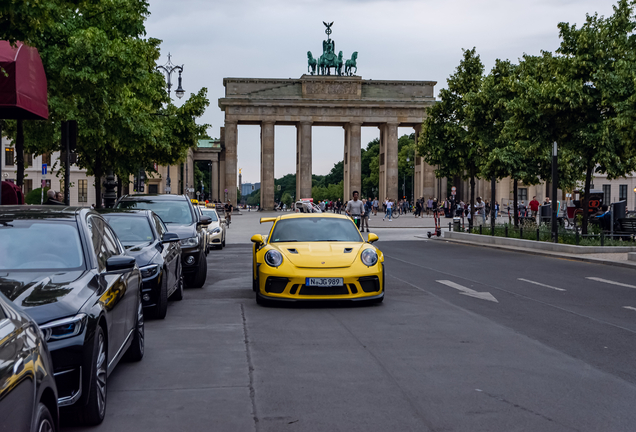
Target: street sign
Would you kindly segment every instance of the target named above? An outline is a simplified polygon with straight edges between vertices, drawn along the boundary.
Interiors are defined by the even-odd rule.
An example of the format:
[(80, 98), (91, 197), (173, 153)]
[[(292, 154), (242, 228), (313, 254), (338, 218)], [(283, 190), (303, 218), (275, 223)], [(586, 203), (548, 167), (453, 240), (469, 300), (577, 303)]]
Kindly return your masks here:
[(42, 174), (43, 176), (47, 174), (47, 165), (48, 164), (44, 163), (42, 165)]
[(456, 191), (451, 191), (451, 195), (455, 196), (456, 195)]
[(456, 187), (454, 185), (451, 189), (452, 192), (455, 192), (456, 191)]
[(225, 189), (225, 193), (229, 192), (228, 191), (228, 189)]
[(200, 192), (198, 190), (196, 193), (197, 197), (200, 196)]
[(165, 192), (168, 193), (172, 192), (171, 191), (171, 190), (170, 186), (166, 186), (165, 188)]
[(281, 189), (281, 185), (277, 185), (277, 190), (280, 191)]

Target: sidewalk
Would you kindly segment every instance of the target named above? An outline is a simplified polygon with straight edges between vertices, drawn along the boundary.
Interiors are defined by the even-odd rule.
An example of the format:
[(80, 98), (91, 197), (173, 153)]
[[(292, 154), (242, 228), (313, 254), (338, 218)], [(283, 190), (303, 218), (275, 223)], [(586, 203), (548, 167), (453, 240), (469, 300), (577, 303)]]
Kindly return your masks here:
[[(566, 259), (590, 263), (610, 265), (627, 268), (636, 269), (636, 262), (628, 260), (628, 253), (610, 253), (588, 254), (576, 254), (562, 253), (533, 249), (529, 249), (520, 247), (488, 244), (447, 238), (434, 238), (438, 241), (442, 241), (471, 246), (491, 248), (516, 252), (553, 257), (553, 258)], [(422, 238), (428, 238), (424, 235), (419, 235), (415, 237)]]

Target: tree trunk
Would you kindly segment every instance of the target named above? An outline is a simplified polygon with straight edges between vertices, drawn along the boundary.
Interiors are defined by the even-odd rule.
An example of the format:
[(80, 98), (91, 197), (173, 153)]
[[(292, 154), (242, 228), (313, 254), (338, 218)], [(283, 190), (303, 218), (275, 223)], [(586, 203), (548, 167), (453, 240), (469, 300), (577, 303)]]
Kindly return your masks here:
[[(588, 162), (586, 173), (585, 188), (584, 192), (583, 209), (582, 235), (587, 235), (588, 222), (589, 218), (589, 199), (590, 195), (591, 179), (594, 166), (593, 162)], [(552, 198), (556, 200), (556, 197)]]
[(102, 167), (101, 160), (98, 155), (95, 160), (94, 172), (95, 182), (94, 186), (95, 188), (95, 208), (98, 209), (102, 208), (102, 187), (101, 182), (102, 174)]
[(118, 175), (117, 177), (117, 199), (121, 198), (122, 194), (122, 191), (123, 187), (121, 178)]
[(474, 220), (475, 216), (474, 211), (475, 189), (475, 169), (471, 166), (470, 175), (471, 175), (470, 180), (470, 208), (469, 231), (471, 230), (474, 225)]
[(17, 132), (15, 144), (16, 159), (17, 169), (17, 176), (16, 183), (18, 187), (22, 188), (24, 183), (24, 139), (23, 124), (23, 120), (19, 119), (17, 122)]
[(517, 227), (519, 226), (518, 211), (518, 180), (514, 178), (513, 183), (513, 206), (514, 222), (514, 226)]

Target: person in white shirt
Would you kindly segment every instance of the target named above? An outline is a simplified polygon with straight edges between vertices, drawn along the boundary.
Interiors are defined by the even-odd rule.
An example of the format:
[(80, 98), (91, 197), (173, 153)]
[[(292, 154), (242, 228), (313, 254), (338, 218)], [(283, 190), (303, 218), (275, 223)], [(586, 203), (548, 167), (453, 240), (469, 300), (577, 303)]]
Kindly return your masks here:
[(392, 219), (393, 203), (391, 199), (387, 199), (386, 204), (387, 211), (386, 212), (385, 218), (383, 218), (383, 220), (388, 217), (390, 222)]
[(361, 219), (365, 212), (364, 208), (364, 204), (358, 199), (359, 195), (358, 191), (353, 191), (353, 200), (349, 201), (347, 204), (345, 211), (348, 216), (352, 217), (358, 229), (360, 230)]

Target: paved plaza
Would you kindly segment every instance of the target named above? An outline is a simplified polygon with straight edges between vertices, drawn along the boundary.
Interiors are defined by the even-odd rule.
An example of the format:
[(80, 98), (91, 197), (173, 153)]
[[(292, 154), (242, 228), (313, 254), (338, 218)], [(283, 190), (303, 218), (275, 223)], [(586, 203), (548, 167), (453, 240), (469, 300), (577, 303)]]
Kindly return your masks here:
[(636, 303), (634, 299), (633, 270), (459, 244), (416, 237), (427, 228), (375, 228), (386, 265), (386, 299), (382, 305), (317, 304), (280, 307), (257, 307), (251, 287), (251, 234), (267, 233), (270, 224), (259, 225), (258, 218), (277, 214), (248, 212), (233, 218), (225, 249), (210, 252), (208, 281), (202, 289), (187, 289), (183, 301), (170, 303), (169, 319), (146, 323), (146, 356), (142, 362), (119, 364), (109, 382), (107, 415), (103, 424), (90, 430), (66, 425), (63, 431), (259, 431), (459, 431), (476, 432), (543, 431), (632, 431), (636, 420), (636, 366), (633, 361), (633, 347), (636, 342)]

